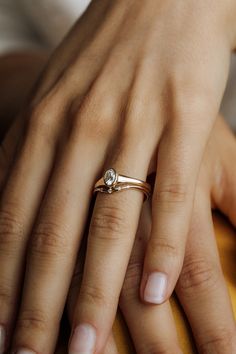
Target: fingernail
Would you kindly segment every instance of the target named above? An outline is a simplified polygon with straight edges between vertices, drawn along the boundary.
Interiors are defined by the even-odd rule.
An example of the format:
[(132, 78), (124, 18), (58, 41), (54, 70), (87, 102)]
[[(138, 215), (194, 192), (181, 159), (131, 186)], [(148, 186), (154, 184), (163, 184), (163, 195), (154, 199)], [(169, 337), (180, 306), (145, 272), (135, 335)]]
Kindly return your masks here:
[(144, 300), (147, 302), (155, 304), (160, 304), (164, 301), (166, 293), (167, 285), (167, 278), (166, 274), (159, 272), (154, 272), (149, 275), (145, 288), (144, 293)]
[(3, 354), (5, 350), (6, 338), (6, 333), (5, 329), (1, 324), (0, 326), (0, 354)]
[(69, 354), (93, 354), (95, 349), (96, 339), (96, 333), (95, 328), (88, 324), (81, 324), (75, 328), (70, 345), (69, 352)]
[(18, 350), (15, 354), (36, 354), (36, 353), (30, 350), (26, 349), (22, 349)]

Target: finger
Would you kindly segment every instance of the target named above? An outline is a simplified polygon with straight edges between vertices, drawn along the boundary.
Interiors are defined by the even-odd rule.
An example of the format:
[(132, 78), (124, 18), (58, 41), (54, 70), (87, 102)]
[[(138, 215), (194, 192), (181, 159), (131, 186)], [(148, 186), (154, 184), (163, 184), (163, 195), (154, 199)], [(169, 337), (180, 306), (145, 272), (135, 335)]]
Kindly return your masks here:
[[(0, 148), (0, 190), (2, 190), (8, 174), (9, 172), (10, 165), (13, 159), (13, 157), (15, 153), (17, 144), (19, 141), (20, 133), (19, 135), (22, 125), (21, 119), (17, 119), (11, 127), (7, 133), (4, 139), (1, 143)], [(4, 352), (7, 346), (7, 333), (6, 328), (1, 322), (0, 329), (0, 353)]]
[(201, 191), (197, 191), (190, 231), (183, 268), (176, 289), (179, 298), (192, 328), (200, 353), (206, 353), (229, 354), (233, 353), (236, 347), (236, 328), (229, 296), (222, 271), (216, 245), (212, 221), (211, 208), (207, 193)]
[[(44, 131), (41, 124), (42, 112), (37, 112), (37, 115), (33, 116), (28, 126), (24, 136), (24, 140), (19, 147), (17, 153), (14, 157), (14, 163), (10, 168), (1, 198), (0, 203), (0, 288), (0, 321), (4, 335), (1, 336), (1, 346), (5, 348), (9, 345), (9, 340), (16, 312), (17, 302), (18, 304), (21, 289), (22, 275), (24, 267), (26, 247), (27, 247), (28, 236), (31, 230), (35, 216), (39, 207), (48, 178), (54, 157), (55, 149), (55, 139), (52, 133), (56, 133), (56, 129)], [(51, 115), (52, 119), (58, 114), (58, 119), (61, 115), (53, 108), (48, 106), (48, 111)], [(13, 153), (14, 148), (9, 154)]]
[(153, 221), (151, 234), (145, 258), (143, 274), (140, 290), (141, 298), (146, 302), (156, 304), (163, 303), (171, 294), (177, 281), (180, 271), (182, 267), (186, 241), (192, 209), (196, 180), (198, 173), (200, 163), (208, 135), (210, 131), (209, 127), (202, 131), (197, 128), (197, 122), (191, 122), (188, 127), (179, 120), (169, 124), (163, 134), (158, 153), (158, 159), (157, 174), (153, 198)]
[[(72, 326), (73, 320), (73, 316), (76, 303), (78, 295), (81, 285), (83, 270), (84, 256), (86, 249), (86, 245), (84, 241), (86, 239), (84, 238), (80, 249), (78, 258), (71, 283), (67, 301), (67, 306), (70, 323)], [(118, 350), (115, 341), (113, 333), (112, 332), (109, 336), (108, 340), (105, 347), (104, 354), (118, 354)]]
[(138, 230), (125, 278), (121, 294), (119, 303), (133, 340), (137, 353), (141, 354), (156, 353), (182, 353), (178, 341), (175, 324), (169, 302), (167, 302), (157, 307), (155, 306), (147, 306), (142, 302), (140, 301), (139, 292), (139, 288), (142, 272), (145, 251), (150, 233), (151, 225), (151, 212), (149, 203), (146, 203), (143, 208)]
[[(87, 135), (78, 136), (78, 132), (73, 131), (77, 136), (72, 135), (65, 145), (62, 156), (58, 159), (44, 198), (37, 221), (34, 228), (29, 248), (23, 296), (15, 333), (13, 347), (16, 351), (25, 348), (36, 353), (52, 353), (54, 349), (61, 317), (65, 303), (80, 241), (87, 215), (91, 194), (91, 189), (103, 159), (105, 146), (101, 144), (92, 144)], [(87, 163), (93, 155), (93, 163)], [(74, 144), (76, 138), (81, 144)]]
[[(90, 226), (84, 274), (80, 293), (74, 316), (74, 321), (72, 331), (72, 337), (70, 343), (69, 353), (80, 353), (79, 342), (80, 344), (80, 332), (85, 328), (90, 334), (87, 351), (90, 352), (95, 351), (99, 353), (101, 352), (105, 344), (113, 322), (117, 308), (118, 300), (136, 231), (143, 199), (143, 195), (140, 191), (128, 190), (108, 195), (102, 193), (98, 194)], [(112, 166), (120, 173), (130, 176), (134, 176), (145, 180), (148, 167), (148, 161), (147, 156), (151, 156), (150, 149), (144, 137), (136, 136), (132, 138), (130, 133), (129, 138), (129, 144), (125, 138), (119, 140), (119, 147), (110, 160), (110, 166)], [(134, 157), (138, 155), (138, 160)]]

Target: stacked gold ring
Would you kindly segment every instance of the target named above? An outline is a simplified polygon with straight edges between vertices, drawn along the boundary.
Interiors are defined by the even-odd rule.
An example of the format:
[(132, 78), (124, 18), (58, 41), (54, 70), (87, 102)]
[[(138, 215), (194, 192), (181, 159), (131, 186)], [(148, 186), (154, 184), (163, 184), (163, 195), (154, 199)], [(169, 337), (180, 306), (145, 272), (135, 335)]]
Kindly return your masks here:
[(106, 170), (102, 178), (99, 179), (96, 183), (93, 191), (94, 193), (99, 192), (111, 194), (112, 193), (124, 190), (133, 189), (135, 189), (141, 191), (145, 194), (146, 199), (150, 196), (151, 192), (151, 188), (150, 184), (139, 179), (133, 178), (123, 175), (118, 174), (114, 168), (109, 168), (111, 169)]

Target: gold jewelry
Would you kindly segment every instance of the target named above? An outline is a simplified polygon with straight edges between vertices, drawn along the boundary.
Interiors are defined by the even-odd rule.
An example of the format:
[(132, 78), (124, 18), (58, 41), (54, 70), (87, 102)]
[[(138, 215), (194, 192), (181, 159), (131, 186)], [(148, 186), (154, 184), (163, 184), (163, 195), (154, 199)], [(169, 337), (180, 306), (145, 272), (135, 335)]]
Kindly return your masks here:
[(93, 191), (94, 193), (99, 192), (106, 193), (110, 194), (114, 192), (130, 189), (134, 189), (142, 191), (145, 195), (147, 200), (151, 193), (151, 188), (150, 184), (141, 180), (123, 175), (118, 174), (115, 169), (111, 168), (107, 170), (106, 170), (102, 178), (99, 179), (96, 183)]

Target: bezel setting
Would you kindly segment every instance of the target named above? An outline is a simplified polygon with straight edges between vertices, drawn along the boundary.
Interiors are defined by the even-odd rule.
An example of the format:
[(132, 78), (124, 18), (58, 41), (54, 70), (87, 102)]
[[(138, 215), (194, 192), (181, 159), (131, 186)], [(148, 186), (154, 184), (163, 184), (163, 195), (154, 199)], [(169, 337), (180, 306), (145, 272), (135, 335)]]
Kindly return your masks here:
[(116, 173), (115, 169), (111, 168), (107, 170), (106, 170), (103, 177), (104, 184), (110, 189), (115, 186), (117, 182), (118, 176), (117, 171)]

